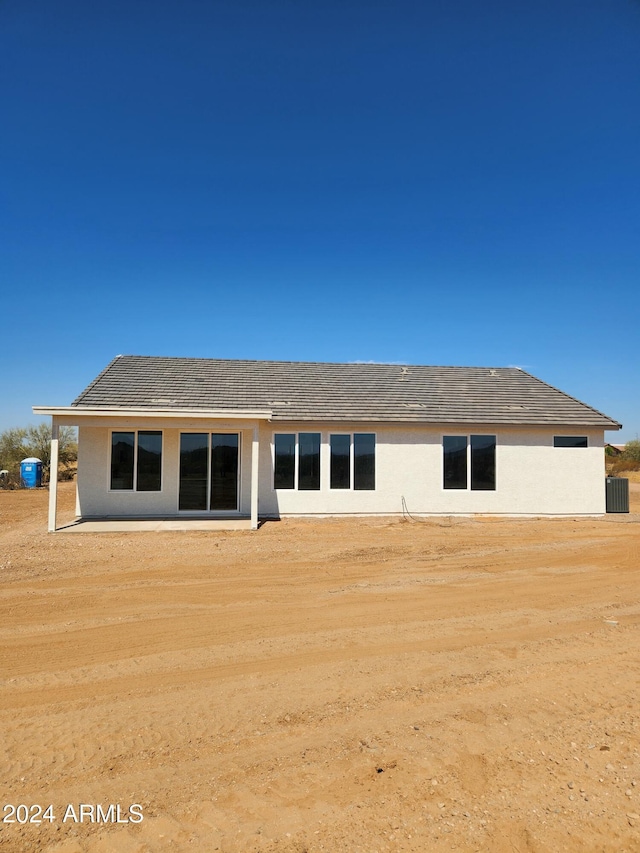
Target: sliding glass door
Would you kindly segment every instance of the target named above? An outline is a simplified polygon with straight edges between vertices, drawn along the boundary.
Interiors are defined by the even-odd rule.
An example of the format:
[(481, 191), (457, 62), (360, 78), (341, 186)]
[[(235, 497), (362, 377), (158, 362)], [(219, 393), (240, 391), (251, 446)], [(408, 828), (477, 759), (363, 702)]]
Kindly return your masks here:
[(210, 476), (210, 510), (236, 510), (238, 506), (239, 443), (237, 434), (211, 434)]
[(180, 441), (179, 511), (233, 511), (238, 509), (239, 449), (239, 435), (235, 433), (181, 433)]

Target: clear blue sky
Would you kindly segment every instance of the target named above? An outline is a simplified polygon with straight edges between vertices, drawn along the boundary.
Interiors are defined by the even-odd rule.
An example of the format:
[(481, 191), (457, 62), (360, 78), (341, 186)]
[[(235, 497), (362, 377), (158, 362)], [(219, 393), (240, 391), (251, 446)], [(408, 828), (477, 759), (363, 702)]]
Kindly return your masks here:
[(623, 422), (624, 431), (607, 435), (614, 442), (640, 434), (640, 2), (631, 0), (246, 0), (1, 0), (0, 5), (0, 276), (2, 302), (0, 429), (36, 422), (31, 405), (67, 405), (117, 353), (290, 360), (377, 361), (459, 365), (520, 366)]

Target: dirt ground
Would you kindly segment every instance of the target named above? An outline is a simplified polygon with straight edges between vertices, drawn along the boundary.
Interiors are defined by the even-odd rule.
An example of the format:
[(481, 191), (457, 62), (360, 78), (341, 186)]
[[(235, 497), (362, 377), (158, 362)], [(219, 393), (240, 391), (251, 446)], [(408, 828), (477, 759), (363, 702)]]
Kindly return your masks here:
[[(0, 492), (1, 667), (0, 718), (3, 803), (0, 850), (60, 853), (159, 853), (163, 851), (223, 851), (227, 853), (381, 853), (385, 851), (616, 851), (640, 851), (640, 483), (632, 484), (632, 514), (590, 519), (435, 519), (413, 523), (399, 519), (295, 520), (267, 523), (258, 532), (89, 534), (45, 533), (47, 492)], [(61, 485), (62, 520), (72, 517), (73, 484)]]

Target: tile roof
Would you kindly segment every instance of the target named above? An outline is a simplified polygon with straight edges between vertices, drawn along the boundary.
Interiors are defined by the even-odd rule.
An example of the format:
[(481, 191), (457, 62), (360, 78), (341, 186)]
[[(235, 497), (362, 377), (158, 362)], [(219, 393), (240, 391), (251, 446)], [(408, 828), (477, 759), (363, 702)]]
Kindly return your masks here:
[(144, 356), (117, 356), (75, 400), (71, 406), (93, 408), (270, 410), (273, 420), (373, 421), (384, 422), (558, 425), (617, 429), (621, 425), (602, 413), (517, 368), (444, 367), (370, 363), (334, 363), (255, 361)]

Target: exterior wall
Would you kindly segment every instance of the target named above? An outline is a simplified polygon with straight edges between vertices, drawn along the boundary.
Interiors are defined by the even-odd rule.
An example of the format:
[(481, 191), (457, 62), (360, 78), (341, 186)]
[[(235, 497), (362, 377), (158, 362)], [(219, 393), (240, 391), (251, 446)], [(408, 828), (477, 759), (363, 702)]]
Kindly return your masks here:
[[(605, 484), (603, 431), (598, 429), (503, 427), (483, 424), (439, 427), (391, 426), (359, 424), (352, 431), (376, 433), (376, 491), (329, 490), (329, 434), (348, 431), (344, 423), (330, 425), (307, 423), (293, 424), (266, 423), (261, 426), (260, 487), (260, 516), (311, 514), (402, 514), (402, 498), (411, 514), (494, 514), (556, 515), (601, 514), (605, 512)], [(496, 491), (447, 490), (443, 488), (443, 435), (468, 434), (496, 434)], [(276, 432), (321, 432), (321, 491), (273, 490), (273, 461), (270, 445)], [(553, 436), (562, 435), (588, 435), (588, 448), (554, 448)]]
[[(350, 430), (347, 423), (260, 423), (259, 516), (366, 514), (401, 514), (403, 497), (410, 514), (489, 514), (559, 515), (602, 514), (605, 510), (603, 431), (599, 429), (507, 427), (484, 425), (429, 427), (399, 425), (359, 424)], [(241, 431), (240, 472), (240, 514), (249, 515), (251, 488), (251, 444), (253, 429), (201, 422), (175, 427), (175, 421), (169, 426), (145, 424), (136, 426), (143, 429), (163, 428), (163, 475), (161, 492), (109, 491), (110, 428), (102, 426), (82, 426), (79, 430), (78, 489), (80, 512), (83, 517), (127, 516), (177, 516), (180, 431)], [(442, 435), (496, 434), (496, 491), (444, 490), (442, 486), (443, 472)], [(274, 490), (272, 441), (275, 433), (321, 432), (321, 487), (319, 491)], [(376, 433), (376, 487), (375, 491), (329, 490), (329, 434), (351, 431)], [(588, 435), (588, 448), (553, 448), (553, 435)], [(119, 424), (118, 429), (134, 428)]]
[[(163, 428), (162, 424), (140, 425), (139, 429), (163, 429), (162, 478), (162, 487), (160, 492), (110, 491), (110, 448), (112, 428), (88, 426), (81, 426), (78, 431), (78, 473), (77, 477), (79, 513), (82, 517), (122, 517), (173, 516), (178, 514), (178, 487), (180, 431), (202, 432), (233, 431), (240, 433), (240, 514), (249, 516), (250, 511), (251, 461), (251, 445), (253, 430), (228, 427), (223, 428), (214, 423), (205, 425), (200, 422), (179, 429), (174, 426)], [(134, 429), (134, 426), (120, 425), (116, 428), (120, 430)]]

